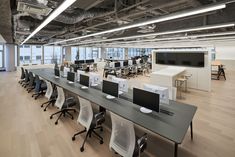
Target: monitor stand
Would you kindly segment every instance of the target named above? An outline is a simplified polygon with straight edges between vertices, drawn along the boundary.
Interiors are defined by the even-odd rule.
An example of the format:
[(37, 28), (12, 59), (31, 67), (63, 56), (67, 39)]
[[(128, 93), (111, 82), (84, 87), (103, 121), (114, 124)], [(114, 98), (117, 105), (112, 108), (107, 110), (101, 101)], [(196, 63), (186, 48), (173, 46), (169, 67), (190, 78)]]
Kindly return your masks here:
[(124, 93), (121, 91), (118, 92), (119, 96), (120, 95)]
[(142, 113), (147, 113), (145, 114), (152, 113), (152, 110), (145, 108), (146, 107), (141, 107), (140, 110)]
[(97, 84), (91, 84), (91, 86), (93, 86), (94, 87), (99, 85)]
[(86, 86), (82, 86), (81, 89), (88, 89), (88, 87)]
[(109, 99), (115, 99), (115, 97), (110, 95), (107, 95), (106, 98)]
[(69, 81), (68, 82), (69, 84), (73, 84), (75, 82)]
[(61, 78), (59, 76), (55, 76), (56, 79)]

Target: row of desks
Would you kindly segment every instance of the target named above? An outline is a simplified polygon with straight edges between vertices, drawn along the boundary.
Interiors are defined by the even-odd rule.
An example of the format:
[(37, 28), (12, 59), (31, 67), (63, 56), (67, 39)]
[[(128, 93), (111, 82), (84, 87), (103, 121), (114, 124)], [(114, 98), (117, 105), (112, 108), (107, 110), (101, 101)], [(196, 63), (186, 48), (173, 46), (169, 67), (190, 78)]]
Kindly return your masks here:
[(54, 77), (54, 69), (30, 69), (30, 71), (48, 81), (86, 99), (126, 119), (131, 121), (136, 124), (161, 136), (173, 142), (174, 142), (174, 146), (175, 150), (174, 153), (174, 157), (177, 157), (178, 144), (181, 144), (188, 129), (191, 125), (191, 138), (192, 136), (192, 121), (197, 109), (197, 107), (190, 105), (174, 101), (170, 101), (170, 105), (161, 104), (160, 108), (172, 114), (167, 114), (163, 112), (158, 113), (154, 112), (150, 114), (145, 114), (141, 113), (139, 109), (140, 107), (132, 103), (131, 98), (131, 93), (127, 94), (126, 96), (122, 96), (113, 100), (106, 99), (106, 94), (102, 93), (102, 92), (98, 87), (94, 88), (90, 88), (86, 90), (82, 89), (80, 83), (69, 84), (65, 78), (60, 78), (58, 79)]

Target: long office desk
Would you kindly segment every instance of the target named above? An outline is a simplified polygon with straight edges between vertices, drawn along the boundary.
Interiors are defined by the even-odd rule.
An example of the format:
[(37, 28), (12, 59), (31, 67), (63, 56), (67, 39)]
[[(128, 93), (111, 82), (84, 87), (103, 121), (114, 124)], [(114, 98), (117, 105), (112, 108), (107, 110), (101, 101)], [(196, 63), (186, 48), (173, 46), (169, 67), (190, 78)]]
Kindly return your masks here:
[(154, 112), (150, 114), (144, 114), (139, 111), (140, 107), (134, 104), (130, 101), (120, 98), (118, 98), (111, 100), (106, 99), (106, 94), (102, 93), (102, 91), (96, 89), (90, 88), (85, 90), (81, 89), (81, 85), (77, 83), (71, 84), (67, 82), (66, 78), (54, 78), (54, 69), (28, 69), (30, 71), (46, 80), (50, 81), (50, 82), (86, 99), (126, 119), (131, 121), (136, 124), (161, 136), (173, 142), (174, 142), (174, 157), (177, 157), (178, 148), (178, 144), (181, 144), (187, 131), (190, 126), (191, 130), (191, 138), (193, 138), (192, 121), (197, 109), (197, 107), (173, 101), (170, 101), (170, 105), (161, 104), (160, 108), (168, 111), (168, 112), (174, 114), (168, 114), (161, 112), (158, 113)]

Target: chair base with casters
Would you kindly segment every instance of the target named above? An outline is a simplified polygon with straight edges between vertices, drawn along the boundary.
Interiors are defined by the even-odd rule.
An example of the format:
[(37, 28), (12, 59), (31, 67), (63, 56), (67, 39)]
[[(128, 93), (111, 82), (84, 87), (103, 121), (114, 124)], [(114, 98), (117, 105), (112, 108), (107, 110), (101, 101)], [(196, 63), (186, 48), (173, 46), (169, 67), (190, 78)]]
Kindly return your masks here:
[(77, 105), (76, 104), (75, 100), (71, 97), (72, 98), (67, 98), (67, 99), (63, 106), (61, 110), (51, 115), (50, 118), (51, 119), (54, 117), (52, 116), (59, 114), (59, 115), (56, 121), (55, 120), (55, 125), (59, 124), (58, 123), (59, 118), (60, 119), (63, 114), (64, 118), (66, 115), (71, 116), (69, 117), (73, 120), (74, 119), (73, 115), (69, 112), (74, 112), (75, 114), (76, 110), (70, 107)]
[[(46, 106), (45, 105), (44, 111), (46, 111), (49, 106), (52, 105), (53, 106), (55, 104), (56, 100), (55, 98), (51, 99), (49, 101), (45, 102), (40, 106), (43, 108), (45, 104)], [(47, 104), (48, 105), (46, 105), (46, 104)]]
[(69, 115), (72, 120), (74, 119), (73, 115), (69, 112), (72, 111), (75, 113), (77, 111), (75, 109), (71, 109), (65, 108), (66, 109), (62, 109), (62, 110), (55, 113), (50, 116), (50, 119), (52, 119), (54, 115), (60, 114), (55, 122), (55, 126), (56, 125), (58, 124), (58, 120), (60, 119), (63, 114), (64, 118), (66, 115)]
[(80, 146), (80, 151), (83, 152), (84, 150), (84, 146), (86, 141), (89, 135), (90, 138), (93, 133), (98, 139), (101, 145), (102, 143), (103, 145), (103, 138), (94, 130), (100, 129), (101, 133), (103, 131), (103, 127), (101, 126), (104, 122), (105, 120), (104, 118), (105, 112), (100, 112), (96, 114), (95, 113), (95, 117), (94, 115), (89, 131), (88, 129), (88, 132), (86, 128), (83, 130), (73, 135), (72, 140), (73, 141), (75, 141), (76, 136), (81, 134), (87, 132), (86, 136), (81, 147)]
[(32, 98), (33, 96), (36, 101), (38, 97), (44, 95), (46, 93), (44, 91), (40, 91), (40, 92), (34, 94), (33, 93)]
[(27, 90), (28, 94), (29, 93), (33, 90), (34, 90), (35, 86), (34, 84), (32, 87), (28, 87)]

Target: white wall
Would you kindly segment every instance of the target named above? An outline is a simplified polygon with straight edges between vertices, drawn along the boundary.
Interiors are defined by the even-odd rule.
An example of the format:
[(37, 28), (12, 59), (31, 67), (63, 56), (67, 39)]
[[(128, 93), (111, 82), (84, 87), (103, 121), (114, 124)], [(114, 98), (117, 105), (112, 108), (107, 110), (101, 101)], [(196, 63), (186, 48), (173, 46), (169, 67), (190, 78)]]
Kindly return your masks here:
[[(196, 51), (203, 52), (201, 51), (206, 52), (204, 57), (205, 61), (205, 66), (201, 68), (188, 67), (184, 67), (186, 68), (185, 74), (193, 75), (189, 78), (188, 83), (188, 87), (191, 88), (206, 91), (211, 91), (211, 50), (212, 48), (210, 47), (208, 48), (203, 48), (200, 50), (198, 50)], [(155, 64), (155, 56), (156, 51), (154, 50), (152, 53), (152, 71), (155, 71), (168, 67), (167, 65), (163, 65)], [(189, 48), (185, 48), (186, 53), (192, 50)], [(185, 51), (180, 49), (178, 50), (176, 49), (172, 51)], [(169, 53), (169, 50), (168, 51)]]

